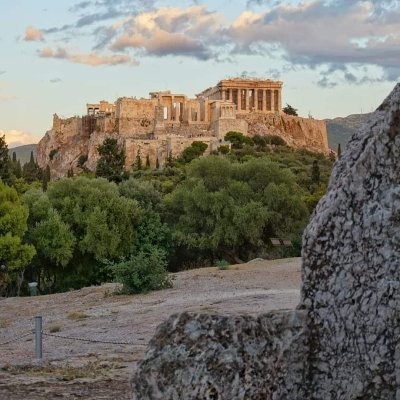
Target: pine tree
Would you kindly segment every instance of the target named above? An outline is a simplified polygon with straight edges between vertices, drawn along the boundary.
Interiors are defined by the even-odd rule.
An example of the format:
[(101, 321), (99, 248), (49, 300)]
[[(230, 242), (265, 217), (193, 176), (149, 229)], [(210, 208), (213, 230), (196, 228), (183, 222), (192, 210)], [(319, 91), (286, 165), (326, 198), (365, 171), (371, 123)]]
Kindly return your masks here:
[(318, 162), (317, 160), (314, 160), (312, 168), (312, 173), (311, 180), (313, 184), (315, 184), (319, 185), (320, 181), (320, 171), (319, 167)]
[(337, 158), (340, 158), (341, 156), (341, 145), (339, 142), (337, 152)]
[(23, 166), (22, 173), (23, 178), (29, 183), (31, 183), (36, 180), (40, 179), (40, 172), (41, 172), (39, 167), (35, 161), (33, 154), (33, 152), (31, 152), (30, 159), (30, 161)]
[(150, 158), (148, 154), (147, 153), (146, 160), (146, 169), (149, 169), (151, 165), (150, 164)]
[(136, 159), (134, 165), (135, 169), (137, 170), (141, 170), (142, 168), (142, 161), (141, 159), (140, 148), (137, 153)]
[(3, 136), (0, 136), (0, 178), (4, 183), (9, 184), (11, 183), (11, 165), (8, 152), (8, 148), (7, 144), (5, 140), (5, 135), (1, 135)]
[(160, 167), (159, 159), (157, 156), (156, 163), (156, 169), (159, 169)]
[(49, 165), (47, 165), (45, 170), (43, 171), (42, 178), (42, 188), (44, 192), (47, 191), (48, 184), (51, 178), (51, 174)]

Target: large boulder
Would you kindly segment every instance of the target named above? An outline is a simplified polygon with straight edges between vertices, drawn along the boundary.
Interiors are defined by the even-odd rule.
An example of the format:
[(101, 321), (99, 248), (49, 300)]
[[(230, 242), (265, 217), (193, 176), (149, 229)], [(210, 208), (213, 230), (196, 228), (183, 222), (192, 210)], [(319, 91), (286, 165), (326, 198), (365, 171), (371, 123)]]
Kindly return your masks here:
[(132, 381), (136, 399), (228, 400), (245, 399), (258, 400), (400, 400), (400, 84), (391, 94), (371, 117), (368, 123), (354, 135), (334, 169), (327, 195), (320, 202), (304, 235), (301, 303), (296, 311), (266, 314), (257, 318), (250, 317), (197, 315), (184, 314), (172, 317), (160, 326)]
[(309, 377), (310, 399), (369, 399), (396, 399), (400, 399), (400, 358), (400, 84), (371, 117), (369, 122), (353, 136), (341, 158), (335, 165), (327, 195), (319, 203), (312, 220), (305, 232), (303, 243), (302, 293), (301, 307), (308, 312), (310, 349)]

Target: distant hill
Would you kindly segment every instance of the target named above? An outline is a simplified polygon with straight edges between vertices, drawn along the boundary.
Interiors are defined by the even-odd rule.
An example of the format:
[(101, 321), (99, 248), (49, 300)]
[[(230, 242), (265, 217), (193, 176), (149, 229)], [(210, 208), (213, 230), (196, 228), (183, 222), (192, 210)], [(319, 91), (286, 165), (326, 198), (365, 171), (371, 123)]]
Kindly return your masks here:
[(343, 151), (345, 146), (348, 142), (351, 137), (357, 130), (360, 127), (369, 119), (371, 113), (366, 113), (364, 114), (353, 114), (346, 117), (339, 117), (332, 119), (326, 119), (325, 121), (327, 126), (329, 147), (335, 151), (337, 150), (339, 142)]
[(36, 160), (36, 149), (37, 145), (35, 144), (28, 144), (30, 145), (25, 145), (16, 147), (9, 149), (9, 154), (11, 158), (14, 151), (16, 154), (17, 160), (19, 159), (22, 165), (27, 162), (29, 161), (31, 152), (33, 151), (33, 153)]

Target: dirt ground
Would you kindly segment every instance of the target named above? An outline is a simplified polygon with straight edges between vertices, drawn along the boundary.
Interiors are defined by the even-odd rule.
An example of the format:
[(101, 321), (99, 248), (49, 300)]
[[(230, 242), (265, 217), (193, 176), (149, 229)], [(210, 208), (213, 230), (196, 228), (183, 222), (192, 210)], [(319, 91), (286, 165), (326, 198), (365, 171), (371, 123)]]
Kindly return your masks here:
[[(244, 314), (255, 315), (273, 310), (292, 309), (299, 303), (300, 273), (301, 260), (296, 258), (270, 261), (262, 260), (232, 266), (227, 270), (221, 271), (214, 267), (194, 270), (173, 274), (173, 288), (141, 295), (122, 296), (113, 294), (116, 285), (110, 284), (59, 294), (33, 297), (0, 299), (0, 399), (17, 400), (28, 398), (33, 400), (52, 399), (98, 399), (121, 400), (130, 399), (129, 378), (137, 363), (141, 359), (157, 325), (174, 313), (189, 312)], [(34, 359), (34, 318), (37, 314), (43, 317), (43, 353), (43, 361)], [(66, 339), (48, 334), (93, 340), (89, 341)], [(130, 343), (124, 344), (100, 343), (101, 341)], [(12, 339), (17, 340), (7, 344), (1, 344)]]

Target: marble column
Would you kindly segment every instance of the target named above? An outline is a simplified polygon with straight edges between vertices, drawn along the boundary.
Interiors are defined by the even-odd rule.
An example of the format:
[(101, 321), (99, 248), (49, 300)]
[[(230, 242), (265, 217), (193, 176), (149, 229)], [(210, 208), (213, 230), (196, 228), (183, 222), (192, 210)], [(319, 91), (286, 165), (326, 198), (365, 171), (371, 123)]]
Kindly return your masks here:
[(245, 109), (246, 111), (250, 111), (251, 110), (250, 103), (250, 89), (246, 89), (246, 98)]
[(239, 112), (241, 109), (241, 89), (237, 89), (237, 108)]

